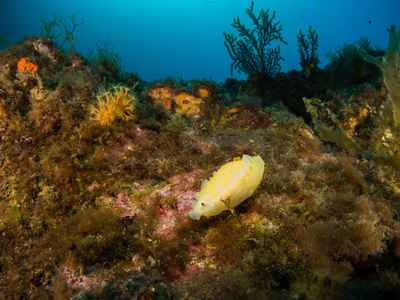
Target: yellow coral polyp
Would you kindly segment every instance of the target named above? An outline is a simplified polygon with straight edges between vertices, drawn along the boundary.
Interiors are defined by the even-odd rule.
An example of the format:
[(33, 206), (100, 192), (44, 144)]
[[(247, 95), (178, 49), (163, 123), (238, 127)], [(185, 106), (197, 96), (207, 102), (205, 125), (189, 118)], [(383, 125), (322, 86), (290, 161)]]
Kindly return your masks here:
[(176, 112), (181, 115), (186, 115), (186, 116), (198, 114), (200, 111), (200, 104), (202, 103), (202, 99), (201, 98), (197, 98), (192, 95), (186, 93), (182, 93), (174, 97), (176, 105), (177, 105)]
[(134, 96), (130, 93), (130, 89), (125, 87), (116, 86), (112, 88), (114, 89), (114, 93), (108, 92), (97, 97), (98, 101), (99, 101), (98, 108), (93, 108), (91, 119), (97, 121), (103, 125), (109, 126), (117, 119), (121, 119), (126, 121), (134, 119), (133, 112), (135, 100)]

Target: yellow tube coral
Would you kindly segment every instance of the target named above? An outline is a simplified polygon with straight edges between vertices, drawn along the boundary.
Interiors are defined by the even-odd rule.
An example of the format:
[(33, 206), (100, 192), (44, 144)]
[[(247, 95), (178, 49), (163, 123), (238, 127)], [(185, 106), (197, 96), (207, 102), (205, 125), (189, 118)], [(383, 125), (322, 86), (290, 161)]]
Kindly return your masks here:
[(226, 164), (219, 169), (210, 180), (204, 180), (201, 187), (201, 191), (197, 194), (192, 206), (192, 211), (188, 213), (192, 219), (199, 220), (201, 216), (210, 217), (218, 214), (225, 210), (232, 209), (238, 205), (253, 194), (261, 182), (264, 171), (264, 162), (260, 156), (256, 156), (252, 157), (244, 154), (242, 159), (236, 158), (231, 162)]

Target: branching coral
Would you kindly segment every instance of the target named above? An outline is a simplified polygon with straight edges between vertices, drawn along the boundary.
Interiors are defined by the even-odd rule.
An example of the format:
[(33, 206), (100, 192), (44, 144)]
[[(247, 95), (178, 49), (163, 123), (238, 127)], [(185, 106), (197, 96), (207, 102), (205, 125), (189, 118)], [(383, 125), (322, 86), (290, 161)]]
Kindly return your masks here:
[(252, 1), (249, 9), (244, 12), (250, 17), (256, 27), (251, 30), (241, 23), (238, 17), (234, 18), (232, 25), (239, 33), (240, 40), (232, 34), (223, 33), (225, 38), (224, 44), (228, 50), (229, 54), (233, 61), (231, 65), (231, 73), (233, 73), (233, 68), (237, 69), (239, 73), (243, 72), (249, 75), (260, 75), (268, 77), (275, 77), (281, 68), (280, 61), (284, 60), (280, 54), (280, 47), (270, 48), (269, 47), (273, 41), (278, 41), (287, 44), (283, 39), (281, 32), (283, 29), (279, 21), (275, 21), (276, 12), (274, 11), (270, 17), (268, 8), (265, 12), (262, 8), (258, 17), (253, 12), (254, 2)]
[(98, 108), (93, 108), (91, 120), (94, 120), (100, 122), (100, 124), (109, 126), (117, 119), (128, 120), (132, 120), (134, 116), (132, 114), (135, 101), (134, 96), (130, 93), (130, 89), (126, 87), (116, 86), (112, 88), (114, 89), (114, 93), (108, 92), (105, 94), (96, 97), (98, 98), (99, 104)]

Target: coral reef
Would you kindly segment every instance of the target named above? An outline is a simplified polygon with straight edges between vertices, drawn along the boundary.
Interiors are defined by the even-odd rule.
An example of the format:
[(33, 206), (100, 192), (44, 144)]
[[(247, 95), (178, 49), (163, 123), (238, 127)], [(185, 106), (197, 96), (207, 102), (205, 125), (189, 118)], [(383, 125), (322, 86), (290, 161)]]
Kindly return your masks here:
[[(400, 291), (400, 240), (398, 171), (385, 168), (377, 161), (352, 153), (320, 140), (302, 118), (292, 113), (285, 104), (299, 105), (299, 95), (314, 94), (324, 99), (324, 107), (337, 116), (334, 124), (343, 129), (340, 135), (380, 142), (396, 162), (395, 147), (397, 112), (392, 112), (398, 101), (393, 79), (384, 74), (391, 101), (381, 110), (391, 123), (388, 131), (380, 130), (379, 108), (386, 100), (388, 92), (382, 83), (366, 84), (343, 90), (324, 77), (328, 73), (316, 67), (315, 71), (325, 75), (306, 78), (300, 71), (284, 74), (262, 88), (251, 77), (246, 81), (227, 80), (223, 85), (203, 79), (179, 83), (171, 78), (151, 83), (137, 82), (137, 75), (122, 70), (116, 57), (97, 57), (98, 64), (83, 58), (73, 50), (66, 52), (57, 48), (48, 38), (32, 36), (0, 53), (0, 298), (11, 299), (360, 299), (395, 299)], [(236, 183), (223, 197), (227, 209), (198, 220), (190, 218), (193, 200), (203, 193), (207, 196), (227, 183)], [(20, 71), (18, 63), (23, 58), (29, 58), (38, 69)], [(389, 58), (381, 65), (393, 75), (397, 72)], [(205, 178), (212, 178), (209, 191), (202, 182)], [(365, 145), (360, 143), (359, 148), (370, 158)], [(398, 40), (398, 34), (392, 29), (391, 34)], [(251, 156), (255, 163), (246, 164)]]

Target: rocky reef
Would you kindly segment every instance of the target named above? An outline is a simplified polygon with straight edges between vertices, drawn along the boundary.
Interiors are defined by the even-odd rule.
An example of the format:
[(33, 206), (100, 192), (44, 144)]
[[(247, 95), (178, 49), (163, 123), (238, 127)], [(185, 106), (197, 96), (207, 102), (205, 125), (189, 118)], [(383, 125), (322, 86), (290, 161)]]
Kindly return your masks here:
[[(235, 89), (229, 89), (228, 85), (202, 80), (183, 83), (172, 80), (145, 83), (134, 74), (118, 71), (106, 57), (90, 61), (72, 51), (62, 51), (44, 37), (31, 37), (0, 52), (0, 247), (0, 298), (19, 299), (231, 299), (394, 299), (400, 292), (400, 239), (398, 174), (396, 170), (320, 139), (303, 119), (293, 113), (278, 99), (264, 99), (258, 96), (273, 95), (280, 89), (279, 80), (310, 80), (301, 74), (277, 78), (276, 90), (264, 90), (257, 94), (251, 80)], [(216, 216), (194, 220), (187, 215), (203, 181), (228, 162), (243, 155), (260, 156), (265, 164), (264, 176), (254, 194), (234, 208), (225, 210)], [(387, 93), (382, 80), (348, 89), (327, 90), (325, 82), (316, 88), (317, 94), (336, 115), (339, 123), (352, 136), (365, 135), (382, 103), (386, 101)]]

